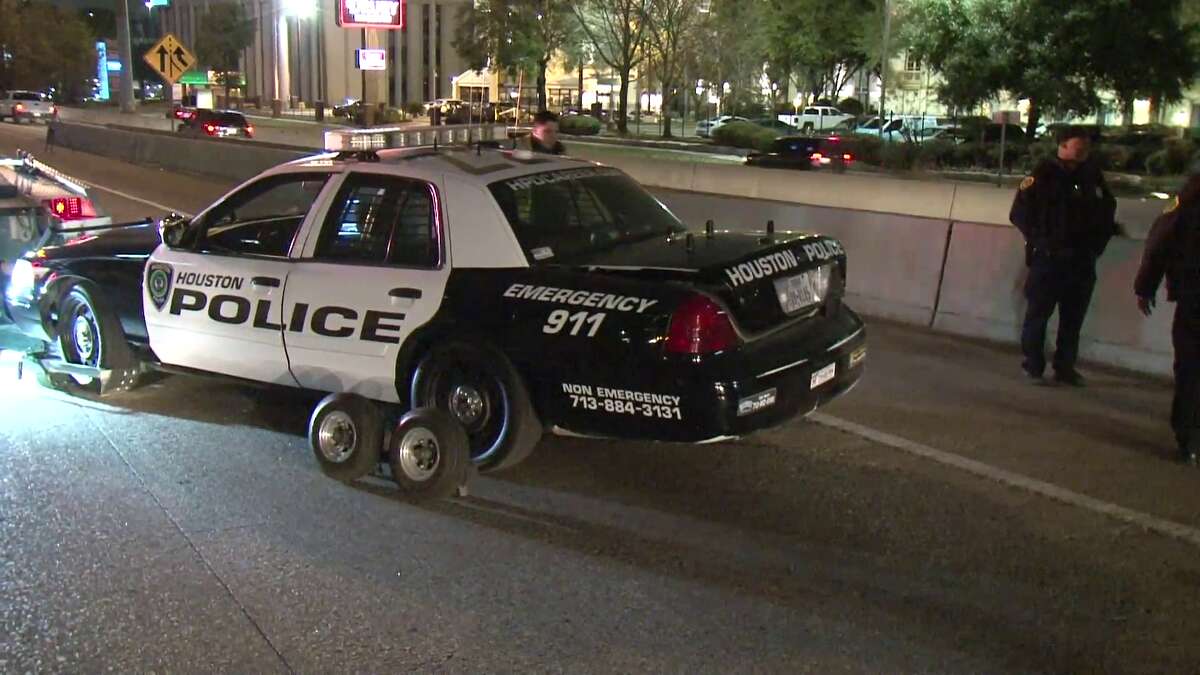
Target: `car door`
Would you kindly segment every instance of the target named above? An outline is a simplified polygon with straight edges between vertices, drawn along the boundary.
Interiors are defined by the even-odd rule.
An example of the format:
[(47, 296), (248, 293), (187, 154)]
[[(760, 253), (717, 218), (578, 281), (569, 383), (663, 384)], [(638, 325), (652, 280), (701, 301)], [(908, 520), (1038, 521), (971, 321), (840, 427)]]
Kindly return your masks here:
[(289, 258), (331, 173), (327, 172), (271, 174), (235, 191), (192, 221), (185, 243), (178, 247), (159, 246), (146, 264), (143, 288), (143, 307), (151, 349), (163, 363), (295, 387), (285, 356), (282, 334), (284, 289), (292, 263)]
[(378, 400), (397, 401), (396, 364), (400, 347), (413, 330), (428, 322), (438, 311), (450, 270), (437, 188), (433, 183), (364, 170), (348, 172), (337, 190), (315, 236), (310, 236), (303, 254), (288, 277), (285, 312), (291, 317), (283, 337), (293, 374), (302, 387), (323, 391), (352, 392)]

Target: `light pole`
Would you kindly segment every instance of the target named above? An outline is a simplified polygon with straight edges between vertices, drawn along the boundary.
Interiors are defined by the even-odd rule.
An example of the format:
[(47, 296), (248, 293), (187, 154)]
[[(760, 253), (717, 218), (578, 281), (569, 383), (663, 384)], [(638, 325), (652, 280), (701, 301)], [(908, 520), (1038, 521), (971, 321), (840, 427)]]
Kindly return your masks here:
[(120, 109), (121, 113), (134, 113), (136, 109), (133, 87), (133, 67), (128, 0), (117, 0), (117, 23), (119, 48), (121, 64), (119, 100)]
[(885, 108), (887, 80), (889, 45), (891, 25), (891, 0), (883, 0), (884, 18), (880, 60), (880, 76), (881, 84), (879, 114), (880, 120), (880, 127), (882, 131), (885, 118)]

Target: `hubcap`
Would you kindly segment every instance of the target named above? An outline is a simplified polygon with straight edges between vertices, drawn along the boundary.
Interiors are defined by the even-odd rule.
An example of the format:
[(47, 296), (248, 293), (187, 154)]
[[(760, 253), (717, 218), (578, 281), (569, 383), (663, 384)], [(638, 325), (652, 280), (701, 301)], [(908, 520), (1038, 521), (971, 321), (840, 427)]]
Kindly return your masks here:
[(342, 463), (348, 460), (354, 452), (357, 440), (356, 428), (353, 421), (348, 414), (340, 411), (334, 411), (323, 419), (318, 430), (318, 446), (323, 456), (332, 463)]
[(473, 427), (480, 421), (485, 411), (485, 404), (482, 394), (475, 388), (466, 384), (457, 386), (450, 394), (450, 410), (463, 426)]
[(75, 318), (72, 328), (75, 347), (79, 357), (85, 363), (90, 363), (94, 357), (95, 344), (94, 333), (91, 322), (86, 315), (80, 315)]
[(400, 466), (406, 477), (416, 482), (422, 482), (428, 480), (434, 476), (440, 462), (440, 453), (437, 439), (431, 431), (420, 426), (407, 431), (400, 442), (399, 453)]

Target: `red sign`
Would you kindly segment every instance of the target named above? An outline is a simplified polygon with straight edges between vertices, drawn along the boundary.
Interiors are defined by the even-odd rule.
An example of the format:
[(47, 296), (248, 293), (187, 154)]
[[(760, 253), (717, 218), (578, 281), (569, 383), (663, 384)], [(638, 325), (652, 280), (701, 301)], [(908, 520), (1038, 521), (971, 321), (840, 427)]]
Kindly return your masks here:
[(405, 18), (405, 0), (336, 0), (337, 4), (336, 24), (344, 28), (363, 28), (392, 30), (404, 28)]

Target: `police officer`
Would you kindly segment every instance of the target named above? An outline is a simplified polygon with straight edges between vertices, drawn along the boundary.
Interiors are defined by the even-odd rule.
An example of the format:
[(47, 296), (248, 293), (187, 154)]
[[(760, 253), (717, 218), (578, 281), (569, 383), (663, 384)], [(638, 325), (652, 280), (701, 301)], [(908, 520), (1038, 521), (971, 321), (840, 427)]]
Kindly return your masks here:
[(1200, 170), (1194, 169), (1178, 198), (1155, 222), (1147, 238), (1142, 261), (1135, 283), (1138, 309), (1147, 317), (1152, 313), (1158, 288), (1165, 275), (1167, 282), (1167, 299), (1176, 303), (1172, 332), (1175, 361), (1174, 365), (1175, 389), (1171, 415), (1171, 421), (1182, 460), (1195, 464), (1200, 450)]
[(565, 149), (563, 145), (557, 138), (559, 119), (555, 113), (548, 111), (541, 111), (534, 116), (532, 132), (516, 144), (517, 149), (538, 153), (559, 155), (564, 153)]
[(1117, 230), (1115, 219), (1116, 202), (1098, 166), (1090, 160), (1090, 136), (1082, 127), (1070, 126), (1057, 132), (1057, 156), (1041, 161), (1021, 183), (1010, 212), (1010, 220), (1025, 236), (1028, 274), (1025, 286), (1027, 308), (1022, 331), (1023, 370), (1034, 381), (1041, 384), (1046, 363), (1045, 343), (1048, 320), (1057, 306), (1059, 313), (1059, 329), (1053, 363), (1057, 382), (1082, 387), (1085, 382), (1076, 369), (1080, 333), (1096, 280), (1096, 262)]

